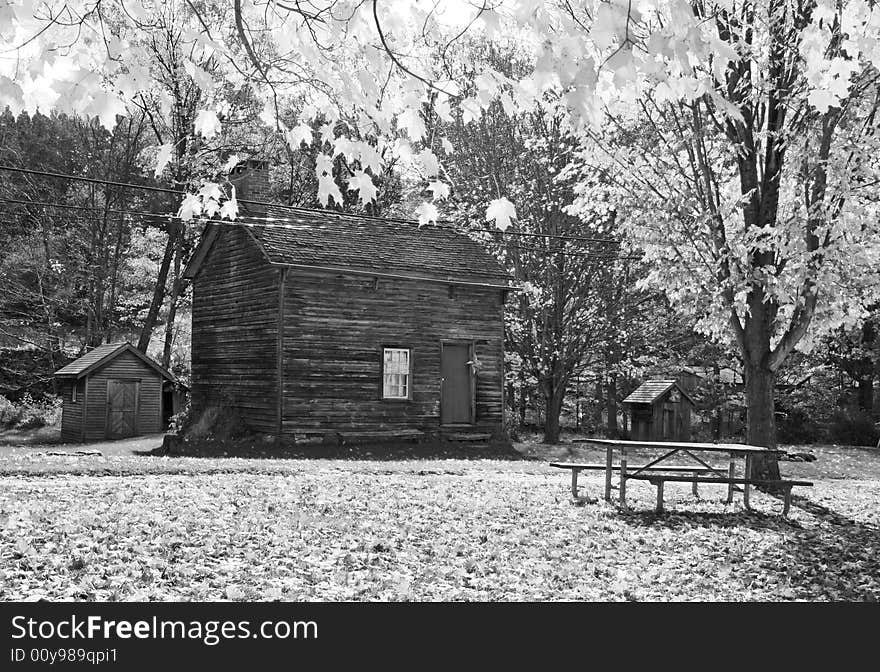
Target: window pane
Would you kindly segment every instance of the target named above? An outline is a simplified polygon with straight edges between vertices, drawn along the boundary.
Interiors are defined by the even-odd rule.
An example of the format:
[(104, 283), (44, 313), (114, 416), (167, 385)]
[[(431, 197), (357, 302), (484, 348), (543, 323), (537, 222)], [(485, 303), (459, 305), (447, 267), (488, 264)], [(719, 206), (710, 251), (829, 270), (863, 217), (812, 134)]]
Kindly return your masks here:
[(408, 398), (410, 369), (410, 350), (403, 348), (383, 348), (383, 377), (382, 386), (384, 398), (397, 398), (404, 399)]

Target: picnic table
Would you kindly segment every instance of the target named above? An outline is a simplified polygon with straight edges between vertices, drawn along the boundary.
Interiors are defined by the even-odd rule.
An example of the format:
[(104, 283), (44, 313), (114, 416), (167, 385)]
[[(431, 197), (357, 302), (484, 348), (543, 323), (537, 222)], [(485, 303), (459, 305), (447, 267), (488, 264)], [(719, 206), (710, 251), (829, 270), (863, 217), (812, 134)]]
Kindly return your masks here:
[[(605, 500), (611, 501), (612, 477), (615, 470), (619, 475), (619, 504), (626, 507), (626, 484), (628, 480), (648, 481), (657, 488), (657, 500), (656, 511), (662, 514), (664, 483), (669, 482), (692, 482), (694, 496), (698, 494), (698, 483), (728, 485), (727, 503), (732, 503), (734, 492), (742, 487), (744, 507), (750, 509), (749, 495), (751, 486), (763, 485), (782, 489), (784, 496), (783, 517), (789, 513), (792, 486), (812, 486), (811, 482), (785, 479), (754, 479), (750, 477), (753, 457), (761, 455), (779, 455), (785, 451), (745, 444), (715, 443), (626, 441), (607, 439), (575, 439), (574, 442), (594, 444), (606, 448), (606, 464), (594, 464), (551, 462), (550, 466), (572, 470), (572, 497), (578, 498), (578, 473), (583, 470), (605, 470)], [(637, 449), (657, 451), (660, 455), (644, 464), (638, 465), (628, 464), (628, 452)], [(710, 458), (700, 454), (727, 454), (728, 462), (726, 467), (710, 464)], [(676, 455), (689, 458), (689, 464), (672, 464), (672, 460)], [(743, 475), (737, 477), (736, 468), (738, 460), (744, 460)], [(615, 464), (615, 454), (620, 456)]]

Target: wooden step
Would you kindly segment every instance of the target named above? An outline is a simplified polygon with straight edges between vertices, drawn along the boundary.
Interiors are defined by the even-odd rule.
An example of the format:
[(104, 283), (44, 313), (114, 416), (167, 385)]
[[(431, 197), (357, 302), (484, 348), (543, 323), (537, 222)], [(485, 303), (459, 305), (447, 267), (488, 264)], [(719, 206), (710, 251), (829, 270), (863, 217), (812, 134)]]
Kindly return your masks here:
[(453, 432), (455, 433), (447, 433), (443, 435), (448, 439), (454, 441), (471, 442), (488, 442), (491, 438), (491, 434), (484, 433)]

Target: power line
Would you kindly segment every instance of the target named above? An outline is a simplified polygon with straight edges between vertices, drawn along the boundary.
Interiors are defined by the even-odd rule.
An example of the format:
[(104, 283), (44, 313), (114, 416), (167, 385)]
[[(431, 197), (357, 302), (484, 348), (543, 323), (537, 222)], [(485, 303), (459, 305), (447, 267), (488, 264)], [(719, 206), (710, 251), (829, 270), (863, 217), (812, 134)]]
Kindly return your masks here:
[(547, 249), (525, 246), (508, 246), (502, 249), (505, 251), (512, 249), (530, 251), (540, 253), (548, 256), (558, 254), (575, 257), (581, 257), (590, 259), (605, 260), (615, 259), (628, 260), (638, 260), (642, 258), (638, 256), (623, 256), (612, 254), (593, 253), (578, 251), (569, 251), (562, 249)]
[(34, 206), (93, 211), (94, 210), (119, 214), (171, 219), (179, 217), (175, 214), (164, 214), (145, 212), (133, 210), (123, 210), (101, 206), (83, 206), (71, 204), (66, 204), (41, 201), (14, 199), (6, 197), (0, 197), (3, 201), (28, 206), (32, 205)]
[(490, 233), (501, 235), (511, 235), (527, 237), (536, 237), (596, 243), (603, 243), (616, 245), (620, 245), (621, 241), (615, 239), (607, 238), (572, 236), (564, 234), (552, 234), (510, 231), (503, 231), (499, 230), (489, 231), (481, 230), (481, 232)]
[[(117, 214), (155, 219), (177, 220), (182, 219), (175, 213), (159, 213), (134, 210), (124, 210), (113, 208), (106, 208), (98, 205), (86, 206), (63, 203), (17, 199), (5, 197), (0, 197), (1, 201), (27, 206), (47, 207), (83, 211), (95, 211), (99, 213), (109, 212)], [(275, 228), (301, 230), (302, 225), (291, 223), (284, 218), (266, 217), (261, 217), (253, 215), (243, 215), (235, 220), (228, 220), (209, 217), (197, 217), (198, 222), (208, 224), (216, 224), (228, 226), (242, 226), (254, 228)], [(504, 249), (515, 249), (538, 252), (546, 254), (558, 253), (607, 259), (635, 259), (639, 257), (623, 257), (611, 254), (599, 255), (595, 253), (565, 251), (561, 249), (552, 250), (527, 246), (508, 246)], [(497, 245), (502, 244), (497, 242), (480, 240), (481, 244)]]
[[(185, 196), (187, 192), (175, 189), (150, 185), (140, 185), (96, 178), (23, 168), (5, 165), (0, 165), (0, 170), (58, 179), (63, 179), (134, 189)], [(320, 210), (312, 208), (244, 199), (238, 199), (238, 203), (278, 208), (284, 208), (294, 211), (361, 218), (366, 219), (381, 219), (386, 221), (416, 224), (414, 220), (386, 217), (378, 217), (356, 213), (347, 213), (331, 210)], [(506, 231), (497, 230), (486, 232), (498, 235), (509, 235), (527, 237), (536, 237), (594, 243), (620, 245), (620, 241), (608, 238), (571, 236), (562, 234), (549, 234), (513, 231)], [(263, 219), (255, 215), (243, 215), (253, 219)], [(438, 220), (448, 224), (450, 220)], [(168, 217), (168, 214), (154, 216)], [(274, 218), (264, 218), (269, 220)]]

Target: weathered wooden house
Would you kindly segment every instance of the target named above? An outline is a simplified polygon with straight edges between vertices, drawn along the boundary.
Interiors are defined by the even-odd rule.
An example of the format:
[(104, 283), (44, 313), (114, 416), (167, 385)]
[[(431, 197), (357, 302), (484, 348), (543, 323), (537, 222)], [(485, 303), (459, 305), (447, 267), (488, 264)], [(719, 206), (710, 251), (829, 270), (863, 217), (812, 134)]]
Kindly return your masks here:
[(55, 372), (62, 392), (62, 439), (66, 441), (82, 441), (121, 438), (163, 431), (163, 385), (176, 382), (171, 374), (127, 342), (99, 346)]
[(691, 416), (695, 406), (694, 401), (675, 380), (649, 380), (642, 384), (622, 401), (630, 414), (631, 422), (631, 439), (638, 441), (690, 441)]
[[(439, 435), (445, 432), (498, 434), (502, 428), (503, 388), (503, 313), (509, 278), (495, 259), (470, 238), (446, 226), (418, 226), (411, 222), (284, 207), (261, 207), (250, 202), (235, 224), (208, 226), (184, 273), (193, 284), (192, 335), (192, 404), (197, 414), (211, 407), (232, 407), (252, 430), (293, 438), (308, 435), (338, 438)], [(239, 201), (264, 199), (269, 181), (265, 165), (251, 163), (236, 179)]]

